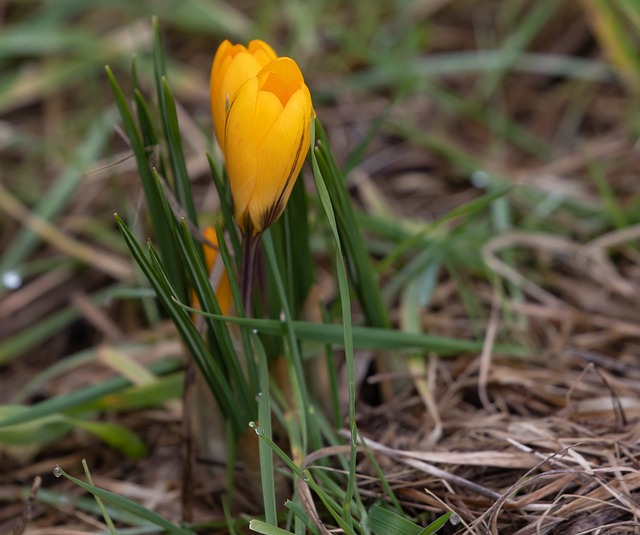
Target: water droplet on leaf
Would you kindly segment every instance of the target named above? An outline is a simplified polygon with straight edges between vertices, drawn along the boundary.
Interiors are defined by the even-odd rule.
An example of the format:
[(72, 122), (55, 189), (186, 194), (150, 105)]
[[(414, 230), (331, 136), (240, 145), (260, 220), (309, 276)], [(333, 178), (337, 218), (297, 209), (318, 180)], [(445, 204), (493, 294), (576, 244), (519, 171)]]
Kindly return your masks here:
[(15, 290), (19, 288), (22, 284), (22, 278), (17, 271), (7, 271), (2, 274), (2, 285), (6, 288), (10, 290)]
[(473, 186), (477, 188), (484, 189), (490, 185), (491, 179), (490, 175), (486, 171), (482, 170), (475, 170), (471, 175), (470, 180)]
[(53, 471), (53, 475), (57, 478), (61, 477), (63, 473), (62, 469), (57, 465), (56, 466)]

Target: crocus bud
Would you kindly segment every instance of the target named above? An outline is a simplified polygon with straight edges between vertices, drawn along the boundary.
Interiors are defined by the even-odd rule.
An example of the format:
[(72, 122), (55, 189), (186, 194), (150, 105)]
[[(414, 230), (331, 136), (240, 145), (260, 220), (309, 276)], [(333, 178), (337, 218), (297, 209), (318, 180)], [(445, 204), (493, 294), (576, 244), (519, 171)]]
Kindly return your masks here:
[(245, 81), (232, 97), (227, 111), (224, 129), (223, 151), (234, 205), (234, 218), (245, 236), (256, 236), (273, 223), (283, 212), (310, 145), (310, 124), (313, 113), (311, 97), (300, 70), (294, 60), (282, 56), (267, 64), (254, 76)]
[(240, 44), (233, 45), (230, 41), (226, 40), (218, 48), (212, 66), (210, 78), (210, 90), (211, 106), (216, 137), (221, 147), (224, 141), (224, 128), (227, 112), (230, 102), (238, 88), (248, 79), (254, 76), (267, 64), (277, 58), (276, 53), (268, 44), (260, 40), (252, 40), (247, 47)]

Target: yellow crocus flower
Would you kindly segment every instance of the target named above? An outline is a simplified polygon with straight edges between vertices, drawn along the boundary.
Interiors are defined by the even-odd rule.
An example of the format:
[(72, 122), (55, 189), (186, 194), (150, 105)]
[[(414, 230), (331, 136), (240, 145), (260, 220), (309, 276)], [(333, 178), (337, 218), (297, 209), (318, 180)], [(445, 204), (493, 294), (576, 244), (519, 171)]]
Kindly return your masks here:
[(290, 58), (280, 57), (267, 64), (254, 76), (247, 79), (232, 97), (227, 110), (224, 131), (223, 150), (234, 206), (234, 218), (245, 236), (252, 237), (258, 235), (276, 220), (283, 211), (310, 146), (310, 124), (313, 113), (311, 96), (298, 65)]
[(247, 47), (241, 44), (233, 44), (226, 39), (219, 47), (213, 61), (210, 78), (210, 90), (211, 106), (216, 137), (222, 149), (223, 148), (224, 136), (224, 127), (228, 108), (231, 100), (241, 85), (248, 79), (254, 76), (266, 65), (278, 57), (268, 44), (260, 40), (252, 40)]

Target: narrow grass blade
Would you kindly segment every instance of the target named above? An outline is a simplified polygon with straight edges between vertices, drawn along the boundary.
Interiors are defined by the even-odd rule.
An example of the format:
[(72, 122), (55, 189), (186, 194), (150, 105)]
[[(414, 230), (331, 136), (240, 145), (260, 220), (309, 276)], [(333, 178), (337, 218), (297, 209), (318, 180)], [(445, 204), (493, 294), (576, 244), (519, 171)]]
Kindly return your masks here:
[(231, 196), (229, 186), (229, 182), (225, 180), (223, 175), (224, 171), (219, 169), (210, 154), (207, 154), (208, 161), (213, 181), (217, 191), (223, 220), (226, 224), (226, 228), (231, 240), (231, 243), (235, 258), (240, 260), (242, 249), (237, 229), (234, 223)]
[[(136, 527), (121, 529), (117, 535), (123, 535), (127, 533), (134, 534), (150, 533), (154, 535), (158, 534), (158, 527), (152, 523), (126, 511), (106, 504), (106, 508), (111, 518), (121, 524)], [(61, 509), (69, 506), (69, 497), (68, 493), (53, 491), (46, 488), (40, 488), (37, 494), (37, 499), (38, 503), (48, 505), (56, 509)], [(101, 513), (92, 495), (86, 497), (82, 496), (73, 498), (73, 506), (75, 511), (97, 516)], [(25, 487), (22, 493), (24, 501), (28, 499), (30, 488)]]
[(63, 54), (76, 50), (81, 47), (90, 47), (95, 44), (95, 35), (83, 28), (70, 28), (52, 24), (48, 27), (34, 22), (13, 23), (5, 27), (0, 37), (0, 59), (15, 57), (23, 57), (27, 55), (35, 55), (39, 56)]
[(192, 530), (174, 525), (159, 515), (151, 511), (128, 499), (82, 481), (69, 475), (57, 465), (54, 471), (55, 476), (63, 476), (68, 480), (86, 491), (111, 504), (140, 518), (150, 522), (158, 526), (171, 535), (196, 535)]
[[(226, 371), (226, 378), (230, 383), (236, 396), (235, 412), (246, 422), (253, 417), (255, 410), (255, 402), (231, 338), (226, 326), (222, 321), (209, 319), (209, 331), (212, 335), (215, 346), (220, 352), (220, 360)], [(183, 268), (188, 274), (201, 305), (205, 311), (221, 314), (220, 308), (203, 261), (197, 251), (196, 246), (183, 219), (176, 236), (182, 260)]]
[(169, 401), (180, 399), (183, 390), (184, 380), (184, 372), (177, 372), (156, 378), (152, 383), (136, 386), (131, 386), (118, 392), (114, 395), (108, 395), (93, 402), (82, 405), (82, 409), (88, 411), (101, 410), (124, 411), (137, 410), (147, 408), (159, 407)]
[(97, 437), (105, 443), (130, 458), (135, 459), (142, 459), (147, 455), (148, 449), (146, 445), (140, 438), (140, 437), (125, 427), (111, 422), (102, 422), (66, 417), (66, 420), (70, 422), (74, 427), (81, 429)]
[[(150, 154), (141, 137), (123, 93), (111, 70), (106, 68), (108, 79), (123, 121), (123, 127), (135, 156), (138, 172), (142, 185), (149, 210), (153, 228), (158, 230), (156, 238), (164, 264), (171, 280), (178, 293), (178, 297), (184, 299), (186, 295), (186, 290), (180, 268), (177, 262), (177, 251), (170, 234), (159, 230), (169, 228), (169, 222), (163, 209), (161, 199), (157, 191), (153, 172), (149, 162)], [(146, 114), (142, 100), (138, 99), (138, 113), (146, 120)], [(151, 136), (149, 127), (145, 126), (147, 136)]]
[[(340, 259), (346, 261), (350, 277), (366, 316), (369, 324), (379, 327), (388, 327), (390, 322), (379, 291), (379, 287), (371, 261), (361, 233), (358, 221), (342, 175), (339, 171), (330, 151), (327, 138), (317, 120), (314, 125), (318, 136), (317, 146), (311, 151), (313, 167), (321, 202), (326, 214), (330, 210), (332, 215), (329, 221), (338, 243), (344, 252)], [(323, 186), (319, 186), (318, 177), (322, 177)]]
[(318, 529), (313, 523), (305, 510), (302, 505), (298, 503), (288, 499), (285, 503), (285, 507), (289, 510), (291, 514), (295, 515), (295, 519), (304, 525), (308, 533), (316, 535), (319, 533)]
[(154, 74), (155, 74), (158, 103), (164, 134), (167, 144), (169, 159), (173, 180), (173, 185), (177, 199), (191, 222), (197, 226), (197, 217), (190, 184), (183, 152), (175, 102), (166, 78), (165, 60), (157, 18), (153, 18), (154, 47), (153, 51), (154, 59)]
[(184, 156), (182, 148), (182, 143), (174, 97), (169, 87), (167, 80), (163, 76), (162, 83), (163, 98), (161, 100), (162, 105), (161, 110), (165, 132), (166, 140), (169, 151), (169, 160), (171, 165), (175, 191), (177, 197), (181, 205), (192, 223), (197, 226), (197, 216)]
[(431, 535), (436, 533), (449, 522), (454, 513), (451, 512), (447, 512), (435, 520), (422, 530), (418, 535)]
[[(186, 33), (193, 35), (201, 34), (207, 37), (220, 34), (232, 36), (245, 40), (250, 39), (251, 32), (255, 30), (255, 20), (247, 15), (240, 7), (230, 3), (217, 1), (213, 2), (209, 0), (189, 0), (188, 2), (170, 3), (166, 4), (162, 2), (153, 5), (154, 9), (163, 20), (169, 21), (173, 24), (184, 29)], [(141, 4), (144, 13), (148, 12), (149, 8), (148, 4)]]
[(252, 520), (249, 525), (249, 529), (255, 532), (260, 533), (264, 535), (292, 535), (292, 533), (290, 532), (259, 520)]
[(283, 312), (287, 338), (289, 346), (284, 355), (288, 360), (288, 366), (294, 372), (291, 381), (300, 422), (300, 433), (302, 441), (300, 445), (301, 450), (297, 452), (302, 458), (306, 453), (309, 411), (310, 406), (298, 343), (293, 326), (293, 322), (286, 293), (276, 257), (270, 230), (266, 230), (262, 238), (267, 260), (274, 278), (279, 299)]
[(192, 323), (191, 319), (182, 307), (175, 301), (175, 289), (171, 287), (170, 283), (161, 268), (161, 262), (153, 247), (149, 247), (149, 259), (137, 242), (124, 222), (116, 214), (116, 221), (134, 258), (155, 290), (158, 297), (167, 312), (172, 319), (218, 401), (224, 414), (229, 415), (234, 423), (235, 432), (240, 433), (245, 428), (247, 417), (244, 413), (239, 413), (236, 401), (230, 386), (225, 379), (225, 375), (217, 362), (212, 357), (204, 342)]
[(636, 44), (632, 37), (633, 33), (628, 31), (627, 27), (621, 18), (618, 11), (615, 7), (616, 2), (608, 0), (585, 0), (583, 4), (590, 14), (597, 37), (601, 45), (615, 64), (630, 88), (636, 95), (640, 94), (640, 58)]
[[(259, 450), (262, 490), (265, 519), (267, 524), (278, 526), (275, 488), (275, 478), (276, 474), (273, 461), (273, 453), (265, 441), (259, 441)], [(270, 380), (267, 357), (258, 336), (253, 335), (253, 345), (257, 354), (260, 388), (258, 395), (258, 421), (266, 437), (272, 438), (271, 411)]]
[(79, 310), (74, 307), (68, 307), (53, 313), (40, 321), (29, 325), (28, 329), (22, 330), (0, 342), (0, 365), (3, 365), (18, 357), (37, 345), (68, 326), (78, 319), (81, 314)]
[[(96, 502), (100, 510), (111, 535), (116, 535), (116, 530), (112, 520), (107, 510), (102, 501), (98, 496), (94, 496)], [(90, 485), (93, 485), (93, 481), (87, 464), (85, 459), (83, 459), (82, 464), (85, 474), (86, 478)]]
[(588, 173), (594, 183), (603, 202), (605, 210), (614, 226), (619, 229), (626, 227), (630, 224), (627, 215), (616, 197), (616, 195), (607, 181), (604, 173), (601, 167), (597, 162), (593, 161), (586, 154), (587, 167)]
[(638, 4), (636, 0), (617, 0), (617, 4), (624, 13), (628, 20), (635, 26), (636, 30), (640, 32), (640, 4)]
[(286, 261), (286, 278), (289, 282), (289, 294), (291, 306), (291, 311), (295, 319), (299, 318), (304, 304), (314, 280), (315, 267), (310, 248), (310, 237), (308, 219), (308, 206), (304, 180), (299, 178), (294, 187), (281, 221), (284, 235), (284, 246)]
[[(72, 424), (57, 415), (51, 415), (21, 423), (0, 427), (0, 444), (9, 448), (18, 447), (24, 450), (29, 449), (36, 451), (47, 444), (58, 440), (63, 436), (72, 430)], [(8, 405), (0, 405), (0, 415), (5, 420), (10, 420), (21, 414), (23, 407)]]
[[(30, 422), (38, 418), (60, 412), (70, 412), (82, 408), (83, 404), (92, 402), (108, 395), (113, 394), (127, 388), (130, 384), (128, 380), (118, 377), (102, 383), (81, 388), (57, 397), (48, 399), (31, 406), (25, 407), (13, 415), (0, 419), (0, 427)], [(174, 358), (150, 364), (150, 370), (157, 375), (172, 372), (183, 365), (180, 361)]]
[[(32, 210), (35, 215), (47, 221), (52, 221), (65, 207), (72, 197), (73, 193), (89, 168), (93, 165), (103, 150), (114, 125), (116, 117), (113, 110), (108, 110), (96, 120), (73, 156), (69, 165), (55, 180), (53, 186), (43, 195), (41, 200)], [(5, 248), (0, 256), (0, 274), (15, 268), (32, 252), (39, 242), (38, 236), (26, 227), (22, 227), (9, 245)]]
[(503, 55), (502, 69), (488, 71), (482, 82), (482, 94), (486, 97), (494, 93), (498, 87), (505, 74), (515, 63), (538, 33), (545, 25), (561, 4), (556, 0), (543, 0), (531, 4), (529, 9), (522, 16), (522, 21), (513, 29), (501, 48)]
[(159, 298), (173, 321), (208, 383), (224, 414), (231, 418), (236, 432), (240, 432), (247, 420), (247, 415), (239, 411), (236, 401), (232, 387), (229, 383), (218, 359), (214, 359), (199, 333), (193, 324), (190, 317), (183, 313), (180, 308), (174, 300), (174, 293), (160, 267), (160, 261), (152, 246), (149, 250), (152, 266), (151, 276), (154, 280), (152, 283), (156, 289)]
[[(224, 234), (218, 224), (216, 228), (220, 253), (222, 257), (230, 284), (235, 308), (237, 315), (244, 318), (244, 312), (241, 291), (236, 273), (236, 267), (231, 257)], [(258, 372), (256, 363), (252, 353), (252, 348), (248, 332), (243, 328), (241, 335), (245, 359), (245, 363), (251, 392), (257, 392), (259, 387)]]
[[(145, 456), (147, 452), (146, 446), (137, 435), (124, 427), (110, 422), (98, 422), (68, 416), (58, 413), (54, 413), (20, 423), (0, 427), (0, 445), (11, 447), (19, 447), (24, 449), (36, 451), (41, 447), (56, 441), (74, 429), (81, 429), (98, 438), (106, 444), (131, 458), (139, 459)], [(24, 414), (22, 406), (2, 405), (0, 409), (0, 415), (6, 420)]]
[[(447, 52), (430, 55), (426, 58), (418, 58), (409, 62), (393, 66), (386, 64), (355, 73), (343, 80), (342, 88), (362, 90), (373, 90), (409, 82), (417, 77), (428, 78), (440, 77), (449, 74), (462, 75), (466, 73), (480, 73), (488, 71), (502, 71), (509, 65), (512, 71), (536, 73), (551, 76), (560, 76), (572, 79), (606, 82), (611, 82), (613, 73), (608, 62), (554, 54), (522, 53), (515, 62), (502, 50), (481, 50), (468, 52)], [(331, 88), (326, 87), (325, 91), (332, 93)]]
[[(420, 350), (431, 351), (444, 356), (481, 350), (483, 343), (470, 340), (466, 340), (427, 334), (407, 333), (391, 329), (384, 329), (371, 327), (353, 326), (349, 330), (352, 334), (354, 348), (361, 349), (384, 350), (392, 349), (405, 350)], [(343, 326), (335, 324), (321, 324), (297, 321), (293, 321), (292, 325), (296, 334), (299, 339), (318, 342), (324, 344), (345, 345), (345, 332)], [(287, 326), (285, 322), (277, 320), (220, 316), (212, 315), (227, 322), (237, 324), (261, 333), (283, 336), (287, 334)], [(494, 349), (497, 353), (518, 356), (523, 356), (527, 354), (527, 350), (523, 346), (513, 345), (497, 344)], [(180, 304), (183, 309), (199, 314), (207, 314), (197, 309)]]
[(375, 535), (387, 535), (392, 533), (395, 535), (429, 535), (437, 532), (441, 527), (445, 525), (452, 513), (448, 512), (425, 529), (404, 517), (377, 504), (372, 507), (369, 516), (372, 530)]
[[(366, 456), (371, 464), (386, 495), (398, 513), (403, 512), (399, 501), (391, 486), (377, 460), (368, 446), (364, 437), (360, 436), (360, 442), (364, 447)], [(370, 517), (369, 520), (371, 522)]]
[[(135, 109), (143, 144), (148, 156), (148, 166), (152, 169), (157, 169), (162, 176), (166, 176), (166, 170), (163, 156), (161, 152), (161, 142), (156, 132), (152, 119), (150, 107), (141, 90), (137, 86), (134, 90), (134, 95)], [(151, 199), (147, 199), (147, 202), (156, 200), (152, 197)]]
[[(314, 178), (320, 199), (336, 245), (336, 264), (342, 312), (345, 359), (347, 374), (349, 404), (350, 450), (348, 479), (343, 504), (343, 511), (349, 531), (353, 530), (353, 521), (350, 512), (351, 502), (357, 489), (355, 485), (357, 433), (355, 414), (355, 380), (354, 345), (352, 328), (350, 296), (345, 259), (342, 252), (342, 242), (333, 203), (338, 203), (338, 217), (342, 217), (343, 226), (342, 230), (349, 241), (347, 258), (351, 258), (359, 283), (359, 290), (367, 292), (368, 297), (361, 293), (362, 304), (368, 310), (369, 320), (379, 322), (378, 325), (387, 325), (389, 321), (383, 309), (377, 285), (372, 275), (371, 265), (367, 265), (369, 259), (361, 237), (347, 192), (340, 183), (335, 165), (325, 167), (325, 171), (333, 171), (331, 180), (335, 196), (332, 200), (323, 174), (318, 162), (318, 152), (328, 158), (332, 155), (325, 144), (325, 151), (321, 152), (314, 149), (310, 151)], [(311, 140), (311, 147), (315, 147), (316, 126), (319, 122), (312, 123)], [(364, 255), (356, 260), (352, 255), (359, 253)], [(360, 271), (368, 269), (367, 273)], [(343, 224), (356, 226), (351, 227)]]
[(325, 490), (318, 486), (308, 469), (303, 470), (270, 438), (265, 435), (262, 429), (253, 422), (249, 422), (251, 426), (259, 436), (268, 446), (284, 463), (290, 469), (296, 477), (302, 479), (309, 486), (312, 491), (316, 493), (338, 525), (349, 535), (356, 535), (352, 525), (352, 519), (343, 519), (344, 514), (339, 505)]
[(396, 248), (379, 264), (379, 270), (384, 271), (407, 252), (414, 248), (420, 251), (431, 245), (437, 240), (442, 241), (448, 239), (448, 233), (444, 233), (441, 229), (446, 223), (459, 219), (469, 223), (472, 218), (486, 210), (496, 200), (505, 196), (513, 189), (510, 185), (494, 187), (489, 192), (458, 207), (451, 210), (437, 220), (425, 226), (417, 232), (411, 233), (394, 225), (390, 229), (392, 238), (400, 237), (400, 241)]

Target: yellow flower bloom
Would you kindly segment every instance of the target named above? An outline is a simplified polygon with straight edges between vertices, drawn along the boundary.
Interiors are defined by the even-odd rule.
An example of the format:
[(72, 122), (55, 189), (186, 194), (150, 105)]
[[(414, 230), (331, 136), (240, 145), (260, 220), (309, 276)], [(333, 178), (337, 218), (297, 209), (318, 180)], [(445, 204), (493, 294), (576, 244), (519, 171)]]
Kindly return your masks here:
[(267, 64), (277, 58), (277, 54), (268, 44), (260, 40), (252, 40), (247, 47), (240, 44), (233, 45), (230, 41), (226, 40), (218, 47), (212, 66), (210, 78), (210, 90), (211, 106), (216, 136), (221, 148), (224, 140), (224, 127), (228, 108), (233, 97), (240, 86), (248, 79), (254, 76)]
[(230, 101), (225, 122), (223, 148), (234, 206), (234, 218), (245, 236), (255, 236), (272, 224), (282, 214), (310, 146), (310, 127), (313, 111), (310, 93), (297, 64), (290, 58), (282, 57), (272, 61), (241, 85)]

